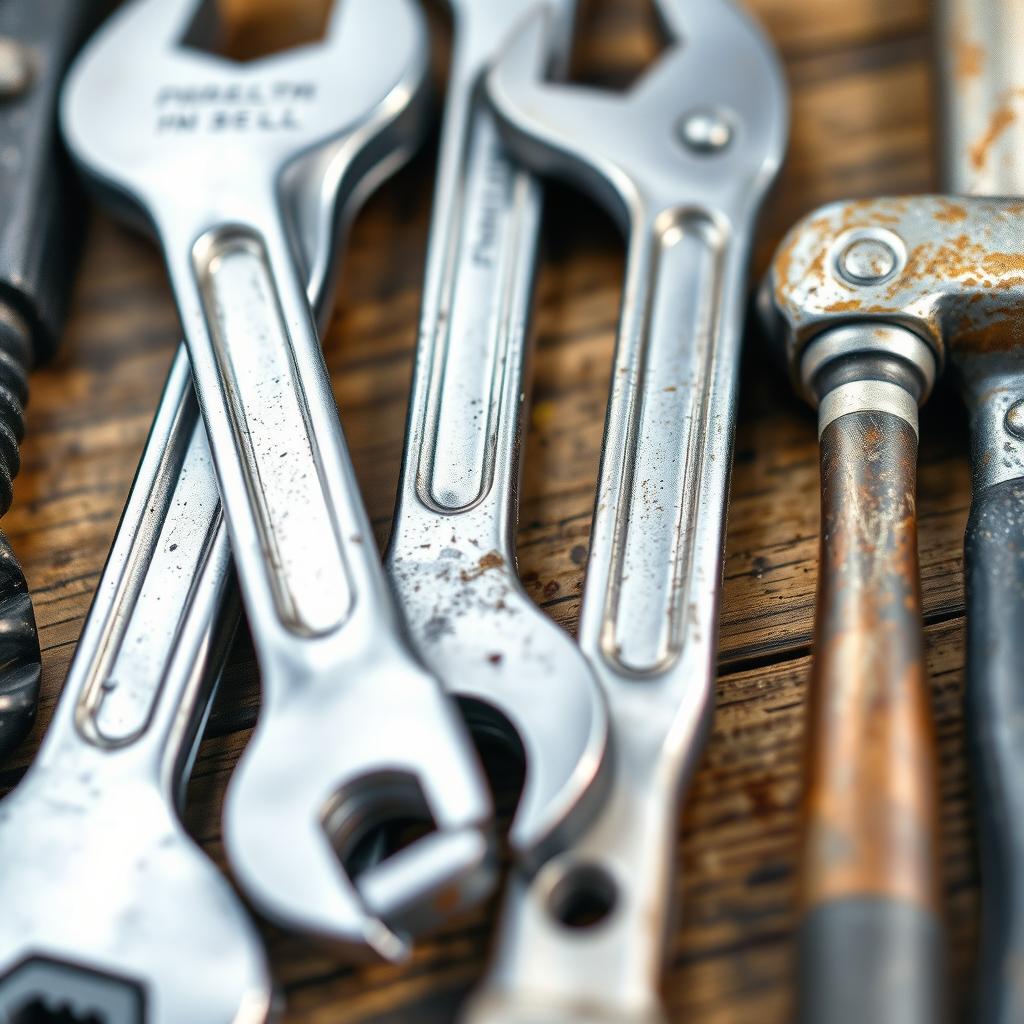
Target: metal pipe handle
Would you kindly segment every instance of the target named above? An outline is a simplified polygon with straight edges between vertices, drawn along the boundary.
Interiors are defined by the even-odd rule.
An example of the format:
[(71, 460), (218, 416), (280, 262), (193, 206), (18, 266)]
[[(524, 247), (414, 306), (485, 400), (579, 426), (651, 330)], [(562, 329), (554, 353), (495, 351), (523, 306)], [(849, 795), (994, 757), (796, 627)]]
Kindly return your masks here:
[(799, 1020), (805, 1024), (847, 1024), (867, 1020), (881, 1024), (933, 1024), (943, 1018), (943, 937), (939, 914), (936, 762), (923, 649), (916, 520), (917, 398), (892, 381), (860, 380), (841, 382), (824, 395), (820, 406), (822, 523), (815, 654), (807, 729), (809, 736), (803, 850)]

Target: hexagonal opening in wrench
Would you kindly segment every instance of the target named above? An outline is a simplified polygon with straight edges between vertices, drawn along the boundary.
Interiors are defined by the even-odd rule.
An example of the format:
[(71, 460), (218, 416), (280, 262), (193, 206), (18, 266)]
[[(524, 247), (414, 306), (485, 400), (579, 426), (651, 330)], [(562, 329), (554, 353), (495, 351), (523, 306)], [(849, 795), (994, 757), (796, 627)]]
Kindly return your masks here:
[(202, 0), (182, 40), (185, 46), (241, 63), (253, 61), (322, 40), (325, 35), (333, 7), (344, 0)]
[(322, 816), (323, 826), (347, 874), (353, 879), (411, 845), (419, 839), (436, 830), (436, 824), (419, 781), (411, 774), (398, 771), (382, 771), (369, 774), (344, 787), (332, 800)]
[(670, 46), (670, 42), (660, 23), (652, 0), (637, 4), (624, 5), (617, 0), (587, 0), (582, 4), (577, 20), (578, 28), (574, 35), (578, 42), (573, 55), (570, 78), (578, 82), (615, 90), (627, 90), (644, 75)]
[(564, 927), (574, 930), (582, 930), (595, 927), (605, 922), (614, 912), (618, 899), (618, 885), (611, 873), (601, 865), (594, 863), (580, 863), (565, 867), (561, 876), (550, 889), (547, 900), (548, 912)]
[(145, 1000), (142, 990), (134, 983), (71, 964), (35, 957), (24, 961), (0, 979), (0, 1020), (12, 1024), (142, 1024), (145, 1018)]

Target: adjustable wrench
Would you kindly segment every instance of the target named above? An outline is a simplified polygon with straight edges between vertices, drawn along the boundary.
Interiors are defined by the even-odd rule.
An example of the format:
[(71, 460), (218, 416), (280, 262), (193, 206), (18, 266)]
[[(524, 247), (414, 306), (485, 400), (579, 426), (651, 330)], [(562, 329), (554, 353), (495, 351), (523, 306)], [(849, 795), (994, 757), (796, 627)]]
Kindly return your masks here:
[[(100, 18), (103, 0), (8, 0), (0, 6), (0, 246), (0, 515), (5, 514), (13, 498), (13, 480), (20, 466), (19, 446), (24, 434), (29, 369), (53, 356), (64, 319), (84, 229), (83, 202), (58, 143), (57, 116), (59, 85), (67, 65), (84, 36)], [(40, 675), (40, 649), (27, 582), (6, 537), (0, 532), (0, 743), (0, 757), (9, 752), (27, 733), (35, 717)]]
[[(229, 884), (183, 831), (177, 813), (237, 610), (226, 527), (184, 347), (178, 353), (65, 686), (39, 756), (15, 791), (0, 803), (0, 904), (0, 1021), (65, 1008), (74, 1018), (114, 1024), (222, 1024), (263, 1021), (271, 1008), (271, 982), (260, 939)], [(341, 140), (306, 157), (290, 177), (284, 197), (308, 271), (310, 300), (326, 312), (337, 236), (374, 184), (407, 158), (419, 140), (426, 86), (422, 39), (409, 33), (407, 53), (390, 89)]]
[[(1024, 989), (1019, 976), (1024, 957), (1024, 642), (1024, 602), (1024, 384), (1024, 347), (995, 348), (959, 337), (950, 347), (950, 362), (971, 418), (973, 497), (965, 547), (967, 602), (967, 650), (966, 709), (981, 862), (981, 938), (973, 1019), (980, 1024), (1013, 1024), (1024, 1019)], [(938, 6), (944, 119), (944, 184), (952, 193), (1024, 197), (1024, 105), (1024, 7), (1005, 0), (947, 0)]]
[(602, 685), (611, 711), (611, 792), (593, 821), (574, 842), (533, 874), (515, 871), (506, 900), (496, 962), (468, 1014), (476, 1024), (665, 1020), (657, 992), (670, 916), (672, 865), (682, 790), (698, 756), (710, 716), (715, 668), (717, 613), (749, 248), (756, 213), (782, 158), (787, 124), (785, 89), (777, 61), (763, 36), (735, 6), (723, 0), (662, 0), (657, 6), (675, 46), (622, 96), (544, 83), (551, 19), (535, 13), (516, 35), (489, 76), (489, 92), (512, 150), (534, 169), (565, 174), (589, 188), (612, 211), (628, 238), (628, 265), (578, 640)]
[[(113, 200), (149, 217), (162, 243), (178, 305), (264, 684), (264, 706), (256, 730), (228, 789), (224, 824), (226, 849), (236, 877), (257, 908), (277, 923), (329, 941), (346, 954), (398, 959), (408, 954), (409, 935), (480, 899), (493, 882), (490, 806), (485, 781), (457, 712), (408, 648), (357, 488), (282, 209), (282, 190), (305, 155), (352, 132), (406, 70), (409, 53), (424, 51), (424, 28), (406, 0), (349, 0), (333, 11), (324, 42), (242, 65), (185, 48), (181, 40), (196, 38), (209, 5), (192, 0), (135, 0), (116, 13), (77, 59), (65, 87), (61, 117), (72, 155)], [(367, 832), (411, 808), (430, 818), (435, 830), (354, 878), (348, 864)]]
[[(402, 479), (387, 565), (419, 653), (451, 693), (462, 698), (471, 722), (482, 728), (512, 729), (523, 751), (526, 768), (524, 790), (508, 836), (516, 858), (536, 861), (578, 828), (600, 796), (599, 777), (607, 739), (607, 709), (593, 673), (571, 638), (534, 604), (518, 581), (515, 558), (520, 439), (526, 387), (527, 338), (541, 206), (540, 185), (505, 152), (482, 90), (483, 72), (503, 41), (538, 0), (494, 4), (493, 0), (453, 0), (455, 35)], [(555, 24), (551, 39), (553, 60), (565, 68), (576, 0), (543, 0)]]

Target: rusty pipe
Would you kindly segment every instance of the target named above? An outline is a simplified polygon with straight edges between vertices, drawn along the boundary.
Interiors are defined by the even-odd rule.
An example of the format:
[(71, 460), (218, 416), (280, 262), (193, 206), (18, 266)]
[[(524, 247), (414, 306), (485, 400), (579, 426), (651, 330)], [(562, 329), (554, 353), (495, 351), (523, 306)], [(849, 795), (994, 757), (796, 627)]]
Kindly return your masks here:
[(939, 911), (936, 758), (924, 659), (917, 547), (916, 479), (919, 405), (930, 389), (937, 365), (927, 345), (903, 330), (841, 327), (822, 334), (806, 348), (800, 369), (806, 396), (818, 406), (821, 478), (821, 534), (815, 648), (809, 704), (799, 927), (799, 1020), (804, 1024), (934, 1024), (942, 1018), (943, 935)]

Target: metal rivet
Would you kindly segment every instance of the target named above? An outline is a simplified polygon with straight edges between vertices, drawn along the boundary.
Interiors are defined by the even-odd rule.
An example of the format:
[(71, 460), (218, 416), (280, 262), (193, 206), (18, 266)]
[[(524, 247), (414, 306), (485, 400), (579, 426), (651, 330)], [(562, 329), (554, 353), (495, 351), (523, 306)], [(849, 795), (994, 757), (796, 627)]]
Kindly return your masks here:
[(32, 62), (28, 48), (18, 40), (10, 37), (0, 36), (0, 100), (17, 98), (27, 90), (32, 80)]
[(850, 242), (838, 258), (838, 268), (842, 276), (852, 284), (876, 284), (883, 281), (895, 271), (898, 261), (898, 255), (892, 246), (882, 238), (868, 236), (857, 238)]
[(1024, 398), (1014, 403), (1006, 412), (1004, 421), (1006, 429), (1009, 433), (1018, 438), (1024, 440)]
[(711, 154), (719, 152), (727, 147), (733, 138), (733, 127), (728, 118), (718, 111), (711, 109), (701, 109), (689, 113), (679, 123), (679, 134), (683, 142), (691, 151), (701, 154)]

